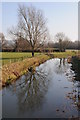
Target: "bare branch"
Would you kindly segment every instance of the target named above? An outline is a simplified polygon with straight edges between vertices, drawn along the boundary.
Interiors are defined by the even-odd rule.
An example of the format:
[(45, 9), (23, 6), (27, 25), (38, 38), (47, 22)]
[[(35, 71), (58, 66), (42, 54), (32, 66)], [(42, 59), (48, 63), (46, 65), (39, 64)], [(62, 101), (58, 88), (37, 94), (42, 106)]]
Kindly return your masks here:
[(38, 47), (40, 43), (40, 46), (43, 40), (44, 42), (45, 34), (47, 33), (46, 20), (44, 17), (44, 15), (43, 15), (41, 10), (38, 10), (34, 7), (33, 6), (27, 7), (24, 5), (19, 5), (18, 11), (18, 15), (19, 19), (18, 24), (15, 30), (13, 27), (13, 30), (10, 31), (10, 33), (17, 37), (21, 37), (28, 41), (30, 43), (30, 47), (31, 45), (33, 52), (34, 50), (34, 49), (37, 45)]

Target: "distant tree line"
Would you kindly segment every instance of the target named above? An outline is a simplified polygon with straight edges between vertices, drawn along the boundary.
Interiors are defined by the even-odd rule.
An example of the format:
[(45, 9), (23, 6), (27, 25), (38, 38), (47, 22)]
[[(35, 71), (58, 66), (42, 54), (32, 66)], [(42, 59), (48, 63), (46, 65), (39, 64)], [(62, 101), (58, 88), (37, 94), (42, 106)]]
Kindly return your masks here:
[[(0, 51), (9, 52), (32, 52), (32, 49), (30, 45), (27, 41), (22, 38), (18, 38), (18, 39), (11, 41), (13, 40), (6, 40), (4, 34), (2, 33), (0, 33), (0, 46), (1, 50)], [(55, 52), (62, 50), (60, 51), (65, 51), (65, 49), (71, 49), (80, 50), (80, 46), (79, 48), (80, 44), (80, 41), (71, 41), (67, 39), (66, 40), (61, 42), (61, 44), (60, 42), (55, 40), (46, 42), (45, 41), (43, 45), (38, 47), (37, 49), (35, 48), (34, 47), (34, 52), (50, 52), (51, 51), (52, 52), (57, 51)], [(61, 49), (60, 43), (62, 46), (62, 47)], [(54, 42), (55, 41), (57, 42)]]
[[(71, 49), (80, 50), (80, 41), (76, 41), (78, 40), (74, 41), (69, 41), (68, 46), (67, 44), (66, 49)], [(59, 42), (54, 42), (56, 43), (52, 42), (48, 42), (48, 45), (47, 43), (46, 47), (51, 48), (59, 48)], [(64, 46), (64, 43), (63, 44)]]

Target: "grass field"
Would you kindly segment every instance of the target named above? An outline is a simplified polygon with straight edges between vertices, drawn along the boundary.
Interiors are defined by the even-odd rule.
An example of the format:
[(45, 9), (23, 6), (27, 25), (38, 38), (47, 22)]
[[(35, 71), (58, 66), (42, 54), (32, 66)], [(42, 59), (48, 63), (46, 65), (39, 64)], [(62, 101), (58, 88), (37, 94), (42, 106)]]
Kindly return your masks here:
[[(2, 65), (15, 62), (20, 61), (24, 60), (23, 59), (32, 57), (32, 54), (29, 52), (25, 53), (27, 52), (4, 52), (0, 53), (0, 60), (2, 57), (2, 61), (1, 59), (0, 62), (2, 62)], [(41, 54), (42, 53), (35, 53), (35, 56), (37, 56)]]
[[(23, 59), (32, 57), (32, 54), (29, 52), (25, 53), (27, 52), (4, 52), (0, 53), (0, 64), (2, 61), (2, 66), (3, 65), (10, 63), (17, 62), (18, 61), (22, 61)], [(63, 58), (65, 58), (69, 56), (74, 56), (79, 52), (74, 50), (72, 51), (73, 50), (68, 50), (65, 52), (56, 52), (50, 53), (54, 55), (54, 57)], [(37, 56), (43, 53), (35, 53), (35, 56)], [(2, 57), (2, 60), (1, 59)]]
[[(29, 52), (2, 52), (2, 58), (16, 58), (27, 57), (31, 57), (33, 55)], [(35, 56), (41, 54), (39, 53), (35, 53)]]
[(66, 52), (56, 52), (52, 53), (54, 54), (54, 57), (61, 58), (65, 58), (69, 56), (74, 56), (78, 54), (78, 51), (67, 50)]

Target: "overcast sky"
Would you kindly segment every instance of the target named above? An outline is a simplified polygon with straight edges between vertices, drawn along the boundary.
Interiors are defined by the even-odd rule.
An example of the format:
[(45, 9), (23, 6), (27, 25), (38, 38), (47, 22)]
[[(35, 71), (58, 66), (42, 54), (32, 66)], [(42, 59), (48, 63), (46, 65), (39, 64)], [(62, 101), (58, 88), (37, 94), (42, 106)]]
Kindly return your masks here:
[[(33, 2), (29, 3), (27, 2), (25, 3), (24, 3), (26, 6), (30, 6), (31, 4), (37, 8), (37, 9), (41, 9), (42, 10), (44, 14), (47, 19), (47, 25), (49, 29), (50, 34), (54, 37), (55, 34), (59, 32), (64, 32), (66, 36), (67, 35), (71, 40), (77, 40), (78, 38), (78, 3), (76, 2), (44, 2), (40, 3), (42, 2), (35, 3), (37, 2), (31, 3)], [(11, 27), (11, 26), (15, 26), (17, 24), (18, 18), (17, 11), (18, 7), (18, 3), (16, 2), (5, 2), (3, 3), (2, 4), (2, 30), (5, 35), (7, 39), (10, 39), (7, 33), (7, 29)], [(24, 4), (22, 3), (20, 3), (22, 4)], [(0, 30), (1, 32), (1, 28)]]

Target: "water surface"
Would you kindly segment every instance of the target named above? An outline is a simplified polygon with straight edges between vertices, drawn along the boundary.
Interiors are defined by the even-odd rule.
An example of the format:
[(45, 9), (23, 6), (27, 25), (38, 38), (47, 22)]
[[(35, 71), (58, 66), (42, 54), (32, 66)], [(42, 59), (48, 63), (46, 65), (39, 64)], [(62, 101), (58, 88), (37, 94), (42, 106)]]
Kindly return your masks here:
[(67, 59), (60, 59), (57, 58), (49, 60), (37, 67), (36, 66), (36, 71), (35, 73), (31, 72), (33, 73), (30, 72), (25, 75), (21, 76), (18, 80), (11, 85), (3, 89), (2, 94), (3, 94), (2, 98), (3, 102), (3, 118), (32, 118), (64, 118), (75, 117), (79, 117), (79, 110), (80, 112), (79, 103), (80, 103), (78, 95), (79, 93), (80, 82), (76, 80), (75, 72), (72, 68), (72, 64), (68, 64), (67, 61)]

